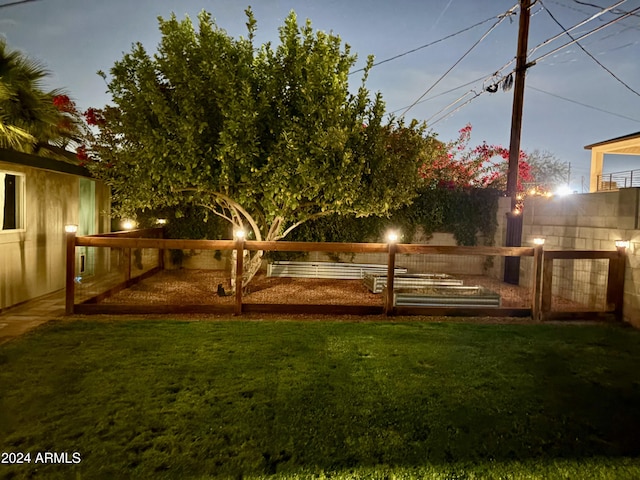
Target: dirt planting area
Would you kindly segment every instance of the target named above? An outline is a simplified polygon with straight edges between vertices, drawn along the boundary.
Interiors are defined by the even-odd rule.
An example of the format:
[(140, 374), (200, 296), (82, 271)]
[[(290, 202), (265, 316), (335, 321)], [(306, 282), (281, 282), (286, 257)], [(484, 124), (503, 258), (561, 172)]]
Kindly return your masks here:
[[(170, 304), (174, 305), (203, 304), (232, 304), (235, 298), (229, 294), (231, 289), (229, 272), (214, 270), (182, 270), (165, 270), (105, 300), (104, 303), (131, 304)], [(311, 279), (266, 277), (265, 273), (259, 273), (244, 291), (243, 302), (248, 303), (324, 304), (329, 305), (382, 305), (382, 294), (372, 294), (360, 280)], [(502, 307), (526, 308), (530, 305), (530, 290), (525, 287), (510, 285), (484, 276), (457, 276), (463, 279), (465, 285), (478, 285), (500, 294)], [(226, 296), (219, 296), (218, 285), (223, 288)]]

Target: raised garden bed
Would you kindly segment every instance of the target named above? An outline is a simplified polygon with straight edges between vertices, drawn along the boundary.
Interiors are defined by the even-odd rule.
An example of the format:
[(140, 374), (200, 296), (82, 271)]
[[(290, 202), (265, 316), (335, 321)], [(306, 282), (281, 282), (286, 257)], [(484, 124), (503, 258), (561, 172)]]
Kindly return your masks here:
[[(379, 264), (365, 264), (318, 262), (283, 261), (276, 261), (267, 265), (267, 277), (309, 278), (338, 279), (348, 280), (363, 279), (365, 275), (369, 273), (376, 274), (386, 274), (387, 270), (387, 265)], [(406, 273), (408, 269), (399, 267), (393, 271), (397, 274)]]
[(452, 307), (500, 307), (501, 303), (500, 295), (492, 291), (480, 286), (452, 286), (436, 286), (394, 290), (394, 306)]
[[(417, 288), (431, 286), (459, 286), (463, 285), (463, 281), (446, 274), (408, 274), (398, 274), (394, 275), (394, 290), (405, 288)], [(382, 274), (366, 273), (363, 279), (363, 283), (372, 293), (382, 293), (387, 283), (387, 278), (386, 273)]]

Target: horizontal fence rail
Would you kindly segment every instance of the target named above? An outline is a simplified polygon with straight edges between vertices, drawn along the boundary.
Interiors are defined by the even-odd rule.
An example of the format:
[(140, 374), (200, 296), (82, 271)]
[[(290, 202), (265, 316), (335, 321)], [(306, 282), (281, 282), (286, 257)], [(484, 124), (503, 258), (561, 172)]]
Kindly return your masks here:
[[(608, 261), (606, 304), (602, 311), (586, 312), (588, 316), (621, 318), (625, 251), (546, 251), (541, 247), (475, 247), (382, 243), (295, 242), (283, 241), (273, 242), (237, 240), (198, 240), (164, 239), (162, 229), (140, 230), (78, 237), (72, 233), (67, 234), (66, 313), (126, 313), (139, 314), (184, 313), (214, 313), (239, 315), (243, 313), (289, 313), (419, 315), (526, 316), (538, 319), (573, 318), (586, 313), (554, 310), (554, 262), (578, 259)], [(352, 255), (373, 255), (379, 263), (362, 265), (348, 262), (280, 262), (280, 267), (294, 264), (307, 275), (313, 269), (344, 271), (357, 270), (364, 292), (349, 302), (337, 304), (296, 303), (294, 298), (267, 299), (270, 303), (262, 303), (265, 293), (241, 287), (252, 252), (262, 252), (269, 255), (320, 252), (329, 256)], [(176, 304), (113, 303), (110, 299), (117, 294), (166, 271), (165, 260), (171, 252), (223, 252), (227, 260), (210, 260), (227, 266), (223, 277), (200, 273), (205, 282), (202, 295), (215, 297), (215, 304), (196, 304), (183, 301)], [(409, 262), (414, 258), (426, 258), (429, 265), (436, 265), (444, 258), (460, 258), (465, 266), (478, 255), (486, 260), (514, 257), (526, 258), (530, 273), (526, 278), (528, 293), (524, 299), (525, 304), (502, 303), (500, 295), (481, 285), (468, 285), (451, 275), (418, 273), (412, 275), (399, 263), (424, 266), (425, 262)], [(76, 249), (80, 249), (113, 272), (103, 277), (77, 276)], [(278, 282), (301, 281), (297, 278), (281, 278), (277, 270), (278, 261), (269, 260), (268, 270), (273, 276), (262, 274), (262, 290)], [(304, 277), (302, 281), (315, 281), (320, 289), (329, 279)], [(344, 277), (340, 282), (354, 282), (358, 280)], [(360, 304), (358, 298), (368, 298), (367, 302)], [(83, 294), (76, 299), (76, 289)]]

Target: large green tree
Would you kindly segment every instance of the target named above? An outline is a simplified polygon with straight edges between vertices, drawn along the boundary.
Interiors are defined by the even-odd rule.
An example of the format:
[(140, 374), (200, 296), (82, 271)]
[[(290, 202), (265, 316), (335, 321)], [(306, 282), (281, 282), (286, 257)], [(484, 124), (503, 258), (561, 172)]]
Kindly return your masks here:
[[(111, 68), (108, 88), (114, 103), (101, 110), (90, 110), (86, 118), (98, 129), (89, 149), (94, 171), (111, 185), (120, 215), (131, 215), (144, 210), (195, 205), (229, 221), (234, 227), (249, 229), (254, 239), (271, 241), (281, 239), (303, 222), (329, 214), (384, 215), (414, 199), (419, 181), (418, 169), (433, 147), (422, 126), (414, 122), (409, 125), (386, 119), (380, 94), (372, 96), (365, 86), (366, 74), (355, 94), (350, 94), (348, 78), (356, 58), (338, 36), (313, 30), (309, 21), (300, 26), (293, 11), (279, 30), (279, 44), (253, 45), (256, 23), (251, 11), (247, 10), (248, 37), (233, 38), (216, 25), (208, 13), (200, 13), (197, 30), (189, 19), (159, 19), (162, 37), (156, 53), (151, 56), (140, 43)], [(255, 272), (260, 260), (260, 251), (252, 260), (248, 271)]]

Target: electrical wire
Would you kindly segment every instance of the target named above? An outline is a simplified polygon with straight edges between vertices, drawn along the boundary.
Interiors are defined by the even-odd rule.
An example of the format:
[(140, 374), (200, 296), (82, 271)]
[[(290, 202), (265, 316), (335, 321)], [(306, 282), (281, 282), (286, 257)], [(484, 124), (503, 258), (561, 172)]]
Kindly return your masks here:
[[(371, 67), (375, 67), (383, 64), (389, 62), (431, 46), (466, 32), (472, 29), (490, 21), (497, 17), (493, 16), (482, 21), (451, 34), (429, 43), (420, 46), (372, 64)], [(361, 68), (350, 72), (349, 75), (357, 73), (365, 70), (365, 68)]]
[[(578, 4), (592, 7), (597, 8), (602, 8), (598, 5), (594, 4), (577, 0), (574, 0), (574, 3), (578, 3)], [(630, 13), (628, 12), (620, 9), (619, 8), (617, 12), (611, 12), (619, 15), (622, 14)], [(632, 15), (634, 16), (638, 16), (640, 15), (634, 14)]]
[(498, 17), (498, 19), (481, 38), (472, 45), (445, 73), (440, 76), (436, 82), (432, 85), (414, 102), (399, 116), (401, 118), (434, 88), (470, 53), (476, 47), (506, 18), (514, 13), (517, 6), (517, 4), (502, 15)]
[[(546, 40), (529, 50), (528, 55), (530, 55), (542, 47), (570, 32), (592, 21), (610, 11), (614, 9), (618, 6), (626, 2), (628, 0), (620, 0), (615, 4), (600, 11), (583, 21), (575, 25), (564, 32), (556, 35)], [(548, 13), (548, 10), (541, 1), (540, 2), (543, 6)]]
[(435, 120), (431, 123), (428, 125), (431, 127), (436, 124), (440, 122), (453, 115), (470, 103), (484, 93), (485, 92), (484, 90), (478, 93), (475, 93), (475, 96), (471, 98), (459, 106), (459, 107), (443, 116)]
[[(433, 86), (415, 102), (410, 106), (397, 109), (391, 112), (393, 114), (398, 112), (404, 110), (403, 115), (417, 104), (423, 103), (473, 84), (482, 80), (487, 81), (498, 76), (516, 60), (514, 58), (491, 74), (489, 74), (425, 99), (421, 99), (433, 88)], [(465, 102), (452, 111), (435, 120), (429, 125), (433, 125), (445, 119), (454, 114), (482, 94), (486, 92), (484, 88), (477, 94), (475, 90), (471, 90), (457, 99), (446, 107), (430, 117), (432, 119), (439, 114), (459, 102), (471, 93), (475, 93), (475, 96)], [(591, 16), (586, 20), (570, 28), (569, 31), (576, 29), (591, 21), (616, 8), (627, 0), (622, 0), (610, 6)], [(625, 12), (624, 16), (609, 22), (578, 38), (579, 40), (588, 36), (633, 14), (638, 8), (630, 12)], [(558, 96), (558, 98), (610, 114), (634, 121), (638, 120), (620, 115), (575, 101)], [(543, 46), (564, 35), (564, 32), (543, 42), (530, 50), (531, 54)], [(570, 42), (549, 53), (542, 56), (529, 64), (531, 65), (551, 54), (574, 43)], [(556, 95), (540, 90), (543, 93), (554, 96)], [(502, 76), (505, 78), (510, 74), (506, 73)], [(497, 86), (502, 80), (495, 82)], [(547, 9), (544, 5), (540, 9)], [(511, 74), (515, 70), (511, 70)]]
[[(414, 106), (418, 104), (423, 103), (437, 97), (464, 87), (483, 79), (487, 80), (489, 78), (498, 76), (501, 72), (515, 62), (515, 57), (501, 67), (492, 74), (481, 77), (476, 80), (439, 94), (417, 102), (416, 101)], [(602, 10), (602, 11), (593, 15), (586, 20), (575, 25), (568, 30), (571, 31), (576, 29), (597, 18), (627, 1), (628, 0), (620, 0), (615, 4)], [(543, 42), (529, 50), (528, 55), (532, 54), (540, 48), (561, 37), (565, 33), (561, 33)], [(413, 106), (403, 107), (393, 111), (390, 113), (395, 113), (404, 109), (409, 109)], [(508, 12), (503, 15), (504, 16), (508, 15)], [(488, 20), (495, 18), (496, 17), (492, 17)], [(486, 20), (481, 23), (486, 23)], [(510, 12), (514, 9), (512, 8), (509, 12)]]
[[(426, 102), (453, 92), (460, 89), (478, 82), (489, 77), (486, 75), (475, 79), (471, 81), (453, 88), (424, 99), (415, 104), (417, 105)], [(390, 112), (389, 113), (393, 114), (406, 109), (409, 106), (404, 106)]]
[(530, 85), (527, 85), (526, 88), (557, 98), (561, 99), (568, 102), (605, 113), (625, 119), (640, 123), (640, 120), (613, 112), (577, 101), (534, 87)]
[(431, 120), (439, 115), (443, 112), (451, 108), (461, 101), (469, 95), (476, 92), (472, 91), (474, 90), (469, 90), (471, 91), (468, 91), (457, 99), (452, 102), (444, 107), (440, 110), (424, 121), (430, 125)]
[[(573, 7), (564, 3), (562, 3), (556, 0), (548, 0), (548, 2), (553, 3), (567, 9), (586, 15), (590, 15), (590, 13), (578, 8)], [(640, 26), (624, 24), (627, 27), (621, 31), (628, 29), (640, 30)], [(601, 41), (611, 36), (616, 34), (612, 34), (612, 35), (606, 36), (599, 39), (596, 41)]]
[(528, 64), (532, 65), (557, 52), (569, 46), (574, 44), (583, 39), (623, 19), (633, 15), (635, 12), (640, 11), (640, 6), (631, 11), (624, 15), (610, 21), (571, 41), (533, 60)]
[[(549, 9), (545, 7), (546, 12), (552, 19), (571, 39), (576, 41), (576, 45), (595, 62), (621, 84), (626, 88), (640, 97), (640, 93), (635, 90), (622, 80), (609, 69), (605, 66), (588, 51), (572, 36), (556, 18), (550, 11)], [(541, 0), (540, 3), (544, 5)]]
[(21, 4), (33, 2), (39, 0), (19, 0), (9, 3), (5, 4), (1, 4), (0, 7), (1, 8), (18, 5)]
[[(628, 0), (621, 0), (614, 4), (605, 8), (581, 22), (568, 29), (568, 33), (600, 17), (604, 14), (616, 8)], [(557, 39), (563, 36), (565, 33), (563, 32), (552, 37), (542, 42), (529, 50), (527, 54), (528, 57), (544, 46)], [(499, 71), (503, 70), (513, 63), (515, 61), (515, 57), (502, 67)], [(569, 7), (567, 7), (575, 11), (579, 11), (579, 10)], [(558, 3), (553, 0), (549, 0), (554, 3)], [(547, 8), (543, 5), (542, 10)], [(585, 14), (585, 12), (579, 12)], [(627, 28), (633, 28), (632, 26)]]

